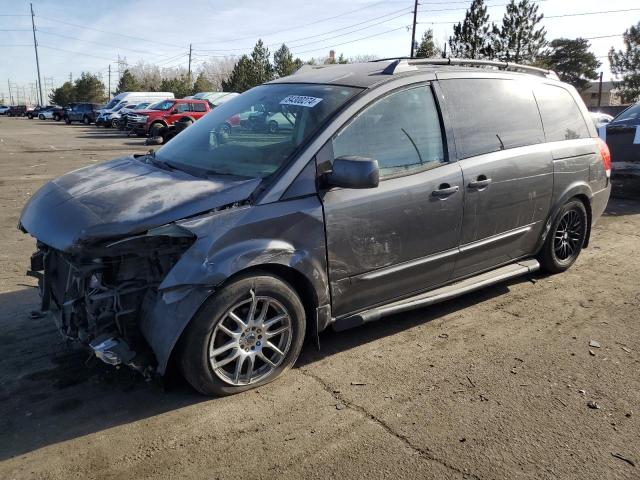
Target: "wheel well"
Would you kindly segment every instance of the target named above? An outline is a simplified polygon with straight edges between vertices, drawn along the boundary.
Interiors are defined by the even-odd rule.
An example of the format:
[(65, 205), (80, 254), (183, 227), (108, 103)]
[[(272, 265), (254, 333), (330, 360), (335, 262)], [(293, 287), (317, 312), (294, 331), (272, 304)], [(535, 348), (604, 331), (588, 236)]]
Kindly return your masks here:
[[(226, 280), (222, 285), (234, 280), (238, 277), (253, 274), (269, 274), (279, 278), (289, 284), (293, 290), (297, 293), (305, 309), (306, 316), (308, 321), (315, 318), (315, 310), (318, 305), (318, 300), (313, 286), (309, 280), (300, 272), (288, 266), (277, 264), (265, 264), (247, 268), (235, 273)], [(310, 323), (307, 323), (307, 334), (310, 330), (309, 328)]]
[(591, 203), (589, 198), (583, 194), (577, 194), (568, 201), (575, 200), (579, 200), (584, 205), (587, 215), (587, 230), (584, 243), (583, 248), (588, 248), (591, 233), (592, 217)]

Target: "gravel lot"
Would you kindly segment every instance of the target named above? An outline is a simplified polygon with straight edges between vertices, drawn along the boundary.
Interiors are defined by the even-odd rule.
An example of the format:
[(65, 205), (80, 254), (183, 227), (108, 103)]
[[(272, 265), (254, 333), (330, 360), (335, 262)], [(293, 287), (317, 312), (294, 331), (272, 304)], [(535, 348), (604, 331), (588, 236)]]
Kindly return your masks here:
[[(0, 479), (284, 478), (583, 479), (640, 479), (640, 201), (614, 199), (593, 233), (592, 243), (569, 272), (559, 276), (524, 278), (431, 308), (391, 317), (379, 323), (342, 333), (327, 332), (321, 336), (321, 352), (307, 344), (295, 368), (275, 384), (229, 398), (209, 399), (197, 395), (179, 379), (169, 379), (167, 387), (141, 380), (126, 369), (115, 370), (87, 359), (87, 353), (64, 344), (49, 321), (31, 319), (28, 313), (39, 305), (33, 279), (24, 275), (35, 241), (15, 229), (23, 203), (41, 184), (69, 170), (131, 152), (145, 152), (141, 141), (104, 129), (36, 120), (0, 118), (0, 353)], [(588, 408), (588, 401), (596, 401), (600, 409)], [(599, 342), (601, 348), (589, 347), (590, 339)]]

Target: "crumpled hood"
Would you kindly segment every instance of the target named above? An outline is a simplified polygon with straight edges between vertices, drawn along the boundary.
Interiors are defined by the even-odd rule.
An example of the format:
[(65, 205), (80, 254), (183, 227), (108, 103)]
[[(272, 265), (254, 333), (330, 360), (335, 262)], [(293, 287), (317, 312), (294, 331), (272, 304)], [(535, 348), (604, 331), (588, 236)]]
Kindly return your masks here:
[(59, 250), (68, 250), (77, 245), (144, 232), (149, 229), (180, 219), (247, 199), (260, 183), (260, 179), (240, 180), (234, 177), (222, 176), (207, 179), (195, 177), (180, 171), (168, 171), (130, 156), (83, 168), (66, 174), (46, 184), (32, 196), (22, 211), (20, 223), (25, 230), (42, 242)]

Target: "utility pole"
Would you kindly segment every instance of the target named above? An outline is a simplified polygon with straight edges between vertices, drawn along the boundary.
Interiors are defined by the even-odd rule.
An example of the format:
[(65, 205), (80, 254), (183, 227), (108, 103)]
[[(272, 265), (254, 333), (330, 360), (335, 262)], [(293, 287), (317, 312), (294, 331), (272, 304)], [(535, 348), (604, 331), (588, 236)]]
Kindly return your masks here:
[(70, 72), (69, 75), (69, 83), (72, 83), (72, 72)]
[(30, 4), (31, 12), (32, 26), (35, 52), (37, 69), (38, 79), (38, 83), (40, 99), (39, 105), (44, 105), (43, 92), (42, 88), (39, 61), (38, 53), (36, 36), (35, 31), (35, 25), (33, 7), (31, 2)]
[(602, 107), (601, 106), (602, 97), (603, 79), (603, 72), (600, 72), (599, 79), (599, 83), (598, 102), (598, 108)]
[(414, 1), (413, 21), (412, 34), (411, 45), (410, 54), (410, 58), (414, 58), (415, 40), (416, 27), (417, 19), (417, 14), (418, 0)]
[(12, 94), (11, 87), (10, 79), (7, 80), (8, 84), (9, 94), (10, 100), (10, 102), (13, 106), (13, 98)]
[(108, 67), (108, 98), (110, 101), (111, 97), (111, 64), (109, 64)]
[(188, 71), (188, 76), (190, 84), (191, 84), (192, 79), (191, 76), (191, 72), (192, 54), (192, 44), (190, 44), (189, 47), (189, 52)]

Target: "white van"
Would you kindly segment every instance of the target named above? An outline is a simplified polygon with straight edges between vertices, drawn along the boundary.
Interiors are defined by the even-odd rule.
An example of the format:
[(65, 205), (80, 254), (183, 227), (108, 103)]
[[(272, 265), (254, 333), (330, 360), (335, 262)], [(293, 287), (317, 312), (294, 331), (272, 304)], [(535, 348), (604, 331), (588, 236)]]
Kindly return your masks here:
[(193, 95), (193, 99), (206, 100), (210, 103), (213, 108), (239, 95), (238, 93), (232, 92), (200, 92)]
[(96, 111), (98, 114), (103, 113), (109, 113), (122, 104), (126, 105), (131, 104), (137, 104), (145, 102), (155, 103), (167, 99), (173, 99), (175, 95), (171, 92), (123, 92), (113, 97), (104, 107)]

